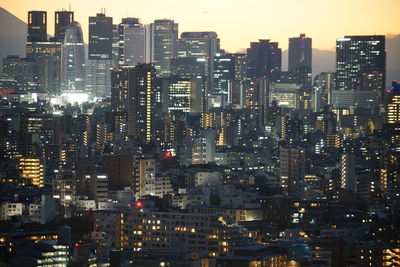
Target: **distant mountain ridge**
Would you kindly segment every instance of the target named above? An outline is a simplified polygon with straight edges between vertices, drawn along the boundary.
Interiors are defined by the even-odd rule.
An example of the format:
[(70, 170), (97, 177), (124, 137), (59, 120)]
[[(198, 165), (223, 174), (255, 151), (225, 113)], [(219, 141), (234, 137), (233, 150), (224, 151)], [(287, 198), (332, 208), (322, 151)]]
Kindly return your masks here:
[(3, 8), (0, 7), (0, 55), (1, 59), (5, 58), (8, 55), (18, 55), (24, 57), (25, 55), (25, 44), (27, 32), (27, 24)]

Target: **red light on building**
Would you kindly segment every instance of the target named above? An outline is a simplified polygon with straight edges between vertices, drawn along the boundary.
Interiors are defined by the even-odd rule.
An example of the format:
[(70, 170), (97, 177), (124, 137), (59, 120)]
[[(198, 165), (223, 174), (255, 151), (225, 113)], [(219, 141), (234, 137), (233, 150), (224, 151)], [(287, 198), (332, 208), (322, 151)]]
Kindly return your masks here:
[(164, 158), (168, 160), (169, 159), (172, 157), (172, 153), (169, 151), (165, 151), (164, 154)]
[(137, 209), (141, 209), (143, 204), (142, 203), (141, 201), (137, 201), (135, 204), (135, 205)]
[(75, 242), (74, 247), (79, 248), (80, 246), (80, 244), (79, 243), (76, 243)]

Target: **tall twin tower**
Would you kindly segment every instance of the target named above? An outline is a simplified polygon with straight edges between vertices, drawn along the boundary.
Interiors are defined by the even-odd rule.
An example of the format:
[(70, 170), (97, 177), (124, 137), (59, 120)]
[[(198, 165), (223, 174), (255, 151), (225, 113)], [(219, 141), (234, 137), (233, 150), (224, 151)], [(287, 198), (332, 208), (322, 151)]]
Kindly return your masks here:
[(74, 13), (70, 11), (55, 11), (55, 30), (53, 38), (48, 39), (47, 34), (47, 12), (43, 11), (28, 11), (28, 18), (27, 47), (27, 58), (31, 58), (37, 63), (39, 80), (41, 89), (48, 92), (57, 92), (60, 86), (63, 92), (85, 91), (85, 54), (83, 36), (80, 23), (74, 21)]
[(90, 92), (96, 96), (103, 97), (110, 94), (111, 80), (110, 68), (117, 68), (122, 65), (135, 66), (139, 63), (146, 62), (153, 62), (158, 76), (167, 77), (171, 74), (171, 59), (178, 57), (178, 24), (169, 19), (156, 20), (149, 25), (144, 25), (136, 18), (126, 18), (118, 25), (113, 25), (113, 18), (101, 13), (89, 17), (88, 57), (85, 57), (84, 41), (80, 24), (74, 20), (74, 13), (70, 11), (55, 11), (55, 30), (53, 39), (47, 37), (47, 11), (28, 11), (27, 58), (32, 58), (38, 65), (39, 87), (42, 91), (51, 93), (60, 91), (65, 92)]

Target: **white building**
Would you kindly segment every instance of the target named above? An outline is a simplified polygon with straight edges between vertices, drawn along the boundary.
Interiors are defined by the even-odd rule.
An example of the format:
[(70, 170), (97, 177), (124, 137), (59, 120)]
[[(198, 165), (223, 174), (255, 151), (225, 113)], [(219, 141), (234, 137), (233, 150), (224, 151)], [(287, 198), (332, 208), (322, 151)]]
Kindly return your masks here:
[(9, 220), (14, 216), (22, 216), (23, 208), (23, 204), (21, 203), (12, 203), (6, 202), (1, 204), (0, 216), (0, 220)]
[(55, 219), (56, 217), (56, 212), (55, 201), (53, 197), (48, 195), (42, 195), (40, 203), (33, 203), (29, 204), (29, 218), (31, 222), (37, 222), (35, 223), (45, 224)]

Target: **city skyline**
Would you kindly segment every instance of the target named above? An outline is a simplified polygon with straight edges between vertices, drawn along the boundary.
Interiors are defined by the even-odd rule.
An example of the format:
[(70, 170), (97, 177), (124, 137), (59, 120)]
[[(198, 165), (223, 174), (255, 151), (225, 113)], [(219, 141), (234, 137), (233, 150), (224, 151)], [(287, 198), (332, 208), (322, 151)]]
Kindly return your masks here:
[[(221, 39), (221, 47), (230, 52), (243, 51), (251, 41), (255, 41), (259, 39), (269, 39), (279, 42), (283, 50), (288, 49), (288, 38), (297, 36), (300, 32), (305, 33), (313, 39), (313, 48), (335, 51), (335, 39), (345, 35), (395, 35), (400, 33), (392, 19), (400, 7), (400, 2), (393, 0), (385, 1), (377, 5), (371, 1), (362, 1), (356, 0), (346, 4), (346, 10), (342, 9), (341, 1), (333, 3), (326, 1), (322, 2), (313, 0), (308, 2), (288, 1), (283, 1), (279, 3), (273, 3), (275, 12), (260, 13), (268, 9), (271, 2), (262, 2), (255, 0), (251, 0), (258, 9), (245, 9), (236, 1), (220, 1), (216, 3), (206, 0), (197, 6), (187, 5), (183, 6), (183, 2), (179, 0), (164, 2), (156, 0), (149, 4), (131, 8), (126, 8), (129, 2), (120, 0), (112, 4), (100, 0), (96, 4), (76, 1), (63, 1), (51, 2), (46, 0), (38, 3), (20, 0), (16, 1), (1, 1), (1, 6), (23, 21), (27, 23), (27, 10), (43, 10), (48, 12), (48, 34), (54, 35), (54, 27), (54, 12), (71, 7), (71, 11), (75, 11), (75, 20), (81, 23), (85, 41), (88, 35), (88, 17), (93, 16), (105, 9), (107, 16), (113, 17), (114, 24), (120, 23), (122, 18), (129, 17), (138, 17), (143, 24), (149, 24), (158, 19), (171, 19), (178, 23), (180, 32), (189, 31), (215, 31)], [(297, 14), (305, 14), (300, 19), (296, 19)], [(150, 6), (158, 6), (157, 10), (151, 10)], [(250, 8), (253, 3), (247, 3)], [(258, 25), (250, 27), (248, 25)]]

